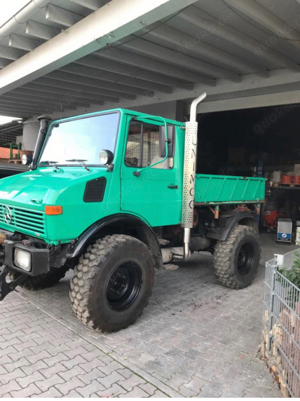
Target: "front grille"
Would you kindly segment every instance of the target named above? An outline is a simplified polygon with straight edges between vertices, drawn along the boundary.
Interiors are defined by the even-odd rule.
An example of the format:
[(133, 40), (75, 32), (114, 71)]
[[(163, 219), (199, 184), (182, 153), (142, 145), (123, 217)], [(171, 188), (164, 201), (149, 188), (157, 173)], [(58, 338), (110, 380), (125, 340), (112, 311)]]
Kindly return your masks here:
[(6, 205), (0, 203), (0, 223), (8, 224), (16, 229), (21, 229), (29, 231), (33, 231), (34, 233), (41, 234), (45, 234), (45, 216), (43, 212), (35, 211), (28, 209), (19, 208)]

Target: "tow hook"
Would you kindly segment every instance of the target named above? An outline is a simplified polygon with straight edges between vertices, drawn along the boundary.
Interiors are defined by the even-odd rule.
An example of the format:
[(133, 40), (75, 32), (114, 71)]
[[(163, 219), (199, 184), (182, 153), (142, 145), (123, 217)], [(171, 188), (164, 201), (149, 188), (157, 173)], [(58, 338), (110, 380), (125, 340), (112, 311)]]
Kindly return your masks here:
[(25, 280), (27, 276), (26, 274), (22, 274), (14, 280), (10, 281), (12, 282), (7, 282), (6, 278), (9, 273), (13, 271), (12, 269), (5, 265), (3, 265), (0, 269), (0, 301), (2, 301), (10, 292), (14, 291), (17, 286)]

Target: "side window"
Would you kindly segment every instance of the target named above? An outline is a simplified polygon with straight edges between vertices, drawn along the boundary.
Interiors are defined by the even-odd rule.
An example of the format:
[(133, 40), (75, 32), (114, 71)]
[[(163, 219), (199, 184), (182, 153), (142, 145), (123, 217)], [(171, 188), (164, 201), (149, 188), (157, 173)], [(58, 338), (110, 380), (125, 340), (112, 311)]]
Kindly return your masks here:
[[(160, 157), (159, 148), (159, 126), (141, 122), (131, 121), (129, 127), (125, 158), (125, 165), (128, 167), (146, 167), (156, 163), (164, 159)], [(169, 169), (169, 161), (168, 159), (163, 162), (156, 165), (152, 168)]]

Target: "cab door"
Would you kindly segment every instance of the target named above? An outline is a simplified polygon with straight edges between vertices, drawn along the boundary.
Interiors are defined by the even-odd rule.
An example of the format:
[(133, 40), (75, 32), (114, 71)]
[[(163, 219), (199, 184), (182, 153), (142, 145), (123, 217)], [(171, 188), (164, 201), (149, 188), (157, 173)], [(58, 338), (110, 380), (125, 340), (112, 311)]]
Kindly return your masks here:
[(176, 137), (175, 140), (175, 149), (174, 158), (168, 158), (164, 162), (158, 163), (163, 159), (160, 155), (159, 140), (159, 126), (163, 124), (161, 122), (137, 121), (128, 117), (127, 126), (127, 135), (124, 152), (124, 156), (121, 168), (121, 212), (131, 213), (145, 220), (153, 227), (179, 224), (181, 217), (181, 195), (182, 191), (181, 184), (181, 172), (178, 168), (178, 161), (176, 157)]

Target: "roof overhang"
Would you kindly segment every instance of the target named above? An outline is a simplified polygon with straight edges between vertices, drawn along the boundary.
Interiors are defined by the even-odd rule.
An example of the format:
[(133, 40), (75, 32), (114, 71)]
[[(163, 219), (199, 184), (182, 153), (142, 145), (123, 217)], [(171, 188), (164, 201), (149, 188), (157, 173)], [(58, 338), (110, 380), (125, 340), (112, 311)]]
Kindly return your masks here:
[(294, 103), (299, 103), (298, 90), (300, 86), (300, 27), (299, 22), (300, 4), (295, 0), (211, 0), (111, 0), (34, 0), (0, 30), (0, 114), (30, 116), (46, 112), (55, 115), (69, 115), (121, 106), (127, 108), (156, 103), (178, 100), (189, 101), (204, 91), (208, 93), (207, 99), (198, 109), (203, 112)]

